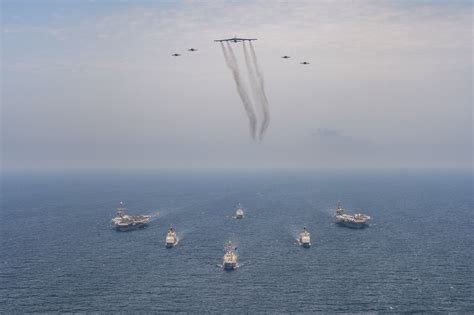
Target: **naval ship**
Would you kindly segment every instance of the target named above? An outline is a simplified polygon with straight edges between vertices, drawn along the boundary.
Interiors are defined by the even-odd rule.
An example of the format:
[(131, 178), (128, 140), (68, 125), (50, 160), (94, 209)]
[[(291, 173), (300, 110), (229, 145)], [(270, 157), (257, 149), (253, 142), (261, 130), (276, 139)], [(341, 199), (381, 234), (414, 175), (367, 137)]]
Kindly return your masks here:
[(244, 212), (242, 206), (239, 204), (236, 210), (236, 214), (235, 218), (238, 219), (243, 219), (244, 217)]
[(336, 212), (336, 223), (342, 226), (348, 227), (351, 228), (358, 228), (356, 229), (364, 228), (368, 226), (368, 222), (371, 218), (370, 216), (363, 214), (358, 213), (356, 214), (345, 214), (340, 202), (338, 202)]
[(310, 238), (310, 234), (307, 229), (308, 228), (304, 227), (302, 232), (299, 235), (298, 241), (301, 246), (307, 248), (311, 246)]
[(122, 231), (127, 231), (138, 228), (145, 227), (152, 217), (148, 215), (129, 215), (125, 214), (125, 209), (121, 201), (118, 208), (117, 207), (117, 212), (116, 217), (112, 219), (112, 223), (116, 228), (117, 230)]
[(167, 248), (171, 248), (177, 245), (178, 241), (177, 235), (176, 232), (173, 227), (170, 227), (167, 233), (165, 241), (165, 245)]
[(227, 242), (224, 247), (225, 249), (225, 254), (223, 258), (223, 264), (222, 266), (224, 270), (233, 270), (237, 268), (238, 268), (238, 256), (235, 252), (236, 248), (231, 242)]

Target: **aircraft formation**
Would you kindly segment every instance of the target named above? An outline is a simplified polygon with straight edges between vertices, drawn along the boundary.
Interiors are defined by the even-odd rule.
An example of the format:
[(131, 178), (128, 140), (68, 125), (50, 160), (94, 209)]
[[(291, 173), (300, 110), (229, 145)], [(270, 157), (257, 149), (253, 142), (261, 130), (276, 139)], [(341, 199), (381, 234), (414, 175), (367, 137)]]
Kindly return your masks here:
[[(258, 61), (256, 52), (252, 42), (258, 40), (257, 38), (242, 38), (234, 36), (235, 37), (213, 40), (220, 44), (226, 64), (230, 71), (236, 87), (237, 92), (240, 98), (245, 112), (248, 119), (250, 137), (254, 140), (262, 141), (270, 122), (270, 114), (269, 103), (265, 91), (264, 76)], [(241, 43), (244, 60), (244, 66), (239, 65), (238, 58), (236, 58), (236, 53), (232, 47), (236, 43)], [(193, 53), (199, 49), (190, 47), (186, 50)], [(176, 52), (170, 55), (177, 58), (182, 55)], [(309, 61), (301, 61), (300, 65), (309, 65)], [(283, 54), (282, 59), (290, 59), (291, 57)], [(243, 76), (247, 73), (248, 77), (247, 83)]]
[[(233, 38), (221, 39), (213, 40), (216, 42), (221, 42), (219, 43), (228, 42), (234, 43), (243, 42), (249, 42), (254, 41), (259, 39), (253, 38), (241, 38), (234, 36)], [(187, 49), (187, 51), (194, 52), (199, 50), (195, 48), (190, 47), (192, 48)], [(280, 58), (285, 59), (290, 59), (291, 57), (292, 56), (285, 55)], [(299, 63), (303, 65), (309, 65), (310, 63), (306, 61), (303, 61)], [(178, 53), (174, 53), (170, 55), (174, 57), (182, 56)]]

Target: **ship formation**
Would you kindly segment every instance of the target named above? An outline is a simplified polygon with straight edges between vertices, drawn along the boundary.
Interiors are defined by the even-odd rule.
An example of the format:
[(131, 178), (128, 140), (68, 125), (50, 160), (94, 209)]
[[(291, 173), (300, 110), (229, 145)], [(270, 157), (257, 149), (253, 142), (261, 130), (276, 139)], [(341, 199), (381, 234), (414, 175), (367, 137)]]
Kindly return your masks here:
[(336, 223), (342, 226), (359, 229), (364, 228), (368, 226), (368, 222), (371, 218), (370, 216), (363, 214), (358, 213), (354, 214), (345, 214), (341, 204), (342, 203), (338, 202), (336, 212)]
[(224, 246), (225, 253), (223, 257), (223, 261), (222, 268), (225, 270), (234, 270), (238, 268), (238, 256), (236, 252), (236, 248), (229, 240)]
[[(138, 228), (145, 227), (151, 220), (151, 215), (129, 215), (125, 213), (125, 207), (121, 201), (117, 209), (116, 216), (112, 219), (112, 223), (117, 230), (122, 231), (127, 231)], [(340, 202), (338, 202), (336, 210), (336, 223), (342, 226), (359, 229), (367, 227), (371, 217), (365, 214), (355, 213), (357, 214), (346, 214)], [(234, 270), (238, 268), (238, 256), (236, 252), (237, 248), (230, 241), (224, 244), (225, 253), (223, 259), (222, 268), (225, 270)], [(176, 231), (173, 227), (170, 227), (167, 232), (165, 239), (165, 245), (167, 248), (171, 248), (177, 245), (179, 240)], [(298, 236), (298, 242), (300, 246), (307, 248), (311, 247), (311, 236), (306, 226)], [(244, 219), (244, 211), (240, 203), (237, 207), (235, 214), (235, 218), (240, 219)]]
[(116, 228), (117, 230), (122, 231), (127, 231), (138, 228), (144, 227), (148, 224), (152, 217), (148, 215), (129, 215), (125, 214), (125, 209), (121, 201), (117, 210), (116, 217), (112, 218), (112, 223)]

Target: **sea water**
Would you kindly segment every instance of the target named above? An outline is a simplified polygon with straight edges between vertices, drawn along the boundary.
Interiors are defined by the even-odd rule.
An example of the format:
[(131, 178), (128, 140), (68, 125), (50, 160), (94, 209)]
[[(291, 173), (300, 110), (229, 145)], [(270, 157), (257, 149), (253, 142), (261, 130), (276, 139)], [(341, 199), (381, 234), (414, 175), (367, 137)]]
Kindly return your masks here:
[[(2, 195), (0, 230), (0, 313), (25, 312), (194, 312), (237, 313), (260, 312), (410, 312), (416, 311), (473, 312), (473, 218), (472, 175), (470, 171), (288, 172), (185, 172), (94, 172), (11, 172), (2, 174)], [(127, 232), (113, 230), (110, 222), (120, 201), (125, 203), (127, 214), (153, 214), (153, 221), (145, 228)], [(340, 199), (347, 211), (366, 213), (372, 217), (369, 228), (357, 230), (337, 226), (334, 222), (335, 206)], [(223, 244), (231, 240), (238, 248), (240, 269), (230, 272), (222, 271)], [(307, 249), (299, 247), (295, 239), (304, 226), (311, 232), (312, 246)], [(166, 231), (172, 224), (181, 240), (172, 250), (165, 248)], [(233, 218), (238, 202), (245, 208), (245, 218), (239, 221)]]

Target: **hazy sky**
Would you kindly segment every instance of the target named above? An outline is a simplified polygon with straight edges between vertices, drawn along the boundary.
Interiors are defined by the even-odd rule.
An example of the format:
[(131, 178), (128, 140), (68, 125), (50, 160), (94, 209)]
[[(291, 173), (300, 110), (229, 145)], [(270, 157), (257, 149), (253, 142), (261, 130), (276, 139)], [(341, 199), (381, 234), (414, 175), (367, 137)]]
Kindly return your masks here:
[[(230, 168), (373, 168), (394, 167), (471, 168), (473, 155), (472, 134), (472, 2), (434, 1), (237, 1), (233, 2), (215, 1), (4, 1), (2, 5), (2, 83), (2, 163), (4, 168)], [(249, 136), (247, 119), (219, 45), (212, 40), (235, 36), (259, 38), (255, 46), (265, 77), (266, 93), (270, 104), (271, 122), (263, 142), (253, 141)], [(234, 43), (234, 48), (243, 66), (242, 47)], [(193, 53), (185, 51), (191, 46), (200, 50)], [(183, 53), (181, 57), (170, 57), (173, 52)], [(280, 59), (281, 55), (291, 55), (291, 59)], [(310, 65), (299, 65), (300, 61), (309, 61)]]

